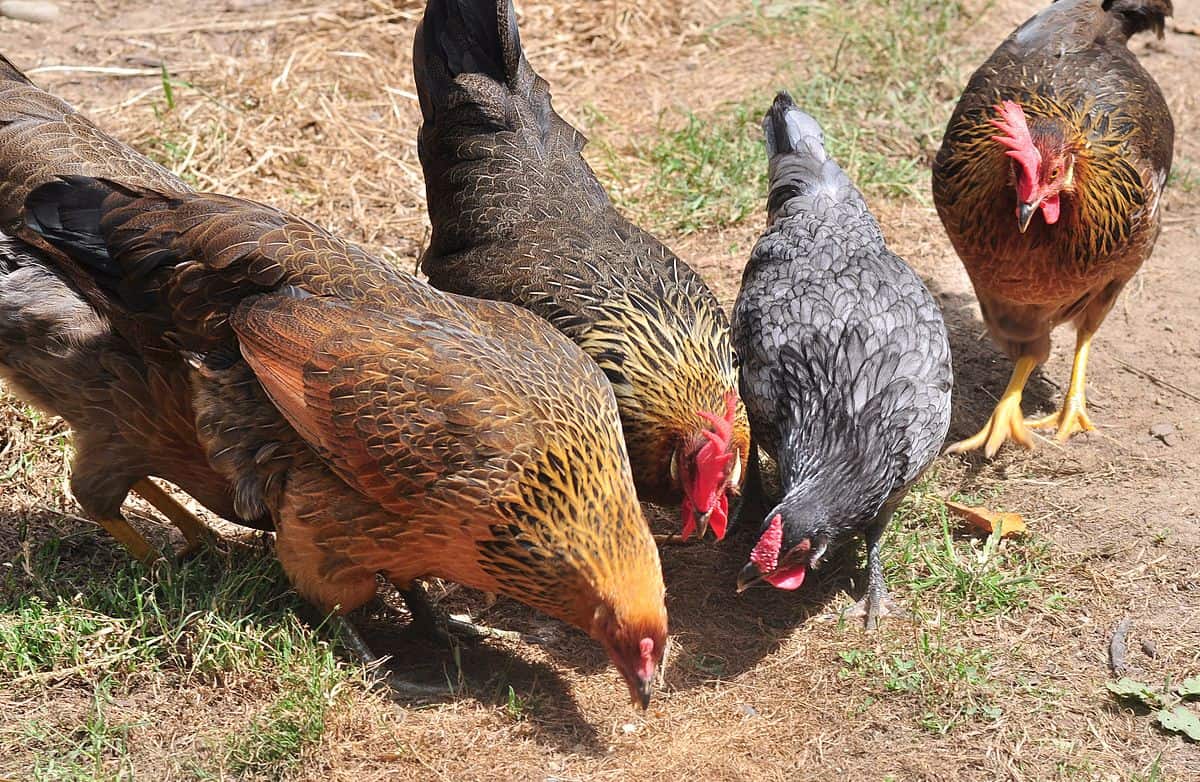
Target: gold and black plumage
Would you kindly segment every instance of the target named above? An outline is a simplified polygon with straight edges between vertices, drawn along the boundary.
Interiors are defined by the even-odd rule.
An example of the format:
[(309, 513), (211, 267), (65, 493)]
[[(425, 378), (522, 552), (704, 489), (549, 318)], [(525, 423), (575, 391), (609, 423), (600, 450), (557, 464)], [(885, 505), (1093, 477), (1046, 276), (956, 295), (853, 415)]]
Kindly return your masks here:
[[(1092, 339), (1118, 295), (1152, 251), (1159, 232), (1161, 196), (1171, 167), (1174, 127), (1161, 90), (1127, 46), (1129, 36), (1147, 30), (1162, 32), (1164, 17), (1173, 11), (1170, 0), (1060, 0), (1020, 26), (972, 76), (951, 118), (933, 171), (933, 194), (940, 217), (971, 278), (991, 335), (1016, 363), (1011, 381), (987, 426), (975, 436), (951, 447), (958, 452), (982, 447), (991, 457), (1008, 438), (1032, 447), (1028, 426), (1056, 428), (1058, 440), (1094, 428), (1086, 412), (1085, 372)], [(1031, 372), (1048, 357), (1051, 329), (1067, 321), (1076, 325), (1077, 347), (1070, 385), (1061, 412), (1039, 420), (1025, 422), (1020, 409), (1021, 391)]]
[(512, 302), (537, 313), (577, 343), (599, 364), (614, 386), (640, 497), (651, 502), (684, 505), (684, 534), (710, 523), (719, 537), (724, 533), (729, 494), (739, 491), (749, 447), (749, 429), (737, 385), (727, 317), (701, 278), (657, 239), (619, 214), (580, 153), (587, 139), (552, 110), (548, 85), (534, 72), (523, 53), (511, 0), (434, 0), (428, 4), (414, 44), (414, 69), (424, 120), (419, 137), (419, 150), (426, 181), (432, 236), (421, 266), (436, 287), (472, 296)]
[(31, 231), (52, 241), (100, 285), (113, 307), (158, 338), (153, 349), (175, 349), (193, 366), (198, 430), (210, 462), (230, 481), (242, 513), (268, 512), (276, 524), (278, 557), (299, 592), (324, 610), (350, 611), (375, 595), (376, 573), (409, 591), (417, 579), (436, 576), (513, 597), (583, 629), (605, 646), (638, 700), (644, 703), (667, 637), (664, 591), (657, 551), (637, 501), (612, 391), (594, 362), (544, 321), (514, 306), (443, 294), (300, 219), (258, 204), (215, 195), (162, 194), (86, 178), (71, 178), (36, 189), (27, 202)]

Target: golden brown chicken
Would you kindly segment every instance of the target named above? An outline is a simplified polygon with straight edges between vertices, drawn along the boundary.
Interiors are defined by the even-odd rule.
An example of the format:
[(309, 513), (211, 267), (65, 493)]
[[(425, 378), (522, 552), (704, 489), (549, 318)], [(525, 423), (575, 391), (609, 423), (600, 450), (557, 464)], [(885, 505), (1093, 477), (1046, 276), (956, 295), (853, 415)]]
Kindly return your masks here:
[(507, 595), (581, 628), (603, 645), (643, 707), (665, 647), (667, 624), (659, 556), (637, 501), (613, 393), (594, 363), (541, 319), (510, 305), (463, 298), (436, 291), (312, 225), (261, 205), (216, 195), (160, 194), (87, 178), (73, 177), (37, 188), (27, 200), (29, 230), (57, 246), (90, 274), (120, 313), (136, 322), (154, 350), (177, 346), (195, 367), (197, 421), (211, 463), (233, 483), (239, 513), (269, 513), (276, 523), (278, 558), (299, 592), (324, 610), (350, 611), (372, 598), (381, 573), (418, 604), (417, 579), (434, 576)]
[(82, 291), (95, 288), (88, 278), (72, 279), (52, 261), (55, 251), (34, 237), (18, 238), (24, 199), (31, 189), (62, 174), (85, 173), (119, 178), (134, 185), (184, 193), (188, 187), (164, 169), (106, 135), (63, 102), (33, 85), (9, 62), (0, 55), (0, 373), (15, 393), (46, 411), (63, 417), (72, 428), (71, 490), (86, 515), (103, 526), (139, 559), (150, 560), (158, 553), (125, 519), (120, 508), (132, 488), (178, 526), (192, 546), (204, 538), (206, 527), (146, 476), (159, 476), (180, 487), (210, 509), (231, 521), (269, 529), (269, 519), (237, 517), (227, 481), (209, 467), (196, 435), (186, 367), (175, 352), (142, 353), (118, 332), (111, 320), (88, 303)]
[(644, 501), (683, 505), (682, 535), (711, 526), (719, 539), (725, 535), (729, 494), (738, 492), (749, 447), (749, 428), (737, 388), (728, 321), (714, 296), (695, 272), (655, 238), (619, 215), (581, 155), (584, 137), (553, 111), (547, 86), (524, 58), (511, 0), (431, 0), (415, 38), (414, 69), (424, 119), (418, 146), (426, 180), (432, 237), (421, 266), (438, 289), (518, 304), (540, 315), (581, 346), (603, 368), (615, 391), (639, 493)]
[[(1093, 428), (1085, 407), (1085, 374), (1091, 340), (1120, 292), (1150, 254), (1160, 231), (1160, 199), (1172, 162), (1174, 127), (1161, 90), (1126, 46), (1130, 35), (1153, 29), (1161, 35), (1165, 16), (1173, 11), (1170, 0), (1059, 0), (1020, 26), (973, 75), (951, 119), (933, 169), (933, 193), (939, 215), (970, 276), (991, 335), (1016, 363), (1010, 382), (987, 425), (976, 435), (951, 447), (952, 452), (983, 448), (990, 458), (1008, 438), (1032, 448), (1028, 426), (1056, 428), (1059, 441)], [(1077, 327), (1077, 346), (1069, 388), (1061, 412), (1036, 421), (1024, 421), (1021, 409), (1022, 390), (1033, 370), (1047, 359), (1052, 328), (1069, 320)]]

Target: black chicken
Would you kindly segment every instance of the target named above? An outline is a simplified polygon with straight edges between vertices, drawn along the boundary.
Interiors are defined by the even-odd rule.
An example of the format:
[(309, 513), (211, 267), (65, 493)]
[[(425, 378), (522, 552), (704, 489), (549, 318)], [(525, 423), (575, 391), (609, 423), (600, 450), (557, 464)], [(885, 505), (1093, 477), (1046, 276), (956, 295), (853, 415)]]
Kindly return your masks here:
[(948, 429), (952, 381), (950, 350), (941, 313), (917, 275), (886, 246), (878, 223), (845, 173), (826, 153), (820, 125), (781, 92), (763, 121), (770, 164), (769, 226), (752, 253), (734, 310), (734, 343), (742, 362), (741, 387), (755, 440), (778, 464), (782, 497), (763, 521), (759, 539), (739, 580), (739, 592), (760, 579), (786, 591), (800, 587), (809, 568), (817, 566), (826, 552), (854, 534), (864, 534), (867, 540), (869, 583), (859, 610), (873, 629), (887, 599), (879, 551), (882, 534), (901, 497), (936, 456)]

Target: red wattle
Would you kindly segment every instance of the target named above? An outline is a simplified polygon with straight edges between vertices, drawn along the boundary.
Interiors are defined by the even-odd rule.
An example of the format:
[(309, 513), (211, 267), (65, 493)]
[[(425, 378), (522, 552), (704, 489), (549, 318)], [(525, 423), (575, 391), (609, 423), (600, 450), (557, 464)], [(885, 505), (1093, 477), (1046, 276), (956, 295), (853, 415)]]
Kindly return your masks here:
[(1041, 207), (1043, 218), (1047, 225), (1053, 225), (1059, 220), (1061, 208), (1060, 197), (1057, 193), (1048, 197), (1042, 202)]
[(797, 589), (803, 584), (807, 569), (806, 565), (800, 564), (782, 568), (763, 577), (765, 581), (775, 587), (787, 591), (792, 591)]
[(723, 540), (726, 534), (728, 522), (728, 511), (729, 503), (727, 495), (722, 495), (718, 500), (716, 505), (709, 520), (709, 525), (713, 531), (718, 541)]

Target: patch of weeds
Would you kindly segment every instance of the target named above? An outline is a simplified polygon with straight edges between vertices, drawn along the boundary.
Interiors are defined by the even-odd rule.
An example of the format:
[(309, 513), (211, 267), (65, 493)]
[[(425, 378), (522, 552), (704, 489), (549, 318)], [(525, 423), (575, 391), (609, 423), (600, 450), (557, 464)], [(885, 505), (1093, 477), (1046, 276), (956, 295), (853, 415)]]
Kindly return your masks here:
[(317, 744), (323, 735), (328, 714), (337, 704), (350, 678), (350, 672), (338, 662), (327, 644), (284, 644), (272, 650), (272, 667), (283, 671), (277, 678), (279, 694), (246, 728), (228, 741), (225, 748), (224, 759), (228, 768), (236, 773), (255, 772), (275, 776), (299, 764), (306, 749)]
[[(834, 6), (816, 6), (803, 15), (803, 40), (838, 41), (837, 48), (807, 49), (817, 61), (796, 75), (787, 86), (798, 105), (821, 121), (830, 153), (867, 195), (925, 197), (921, 187), (925, 151), (932, 148), (944, 107), (934, 97), (933, 85), (946, 73), (941, 57), (961, 15), (960, 5), (929, 0), (854, 0)], [(618, 190), (616, 197), (638, 217), (668, 230), (687, 232), (732, 225), (764, 209), (767, 164), (762, 144), (761, 118), (772, 98), (770, 93), (748, 95), (711, 116), (688, 115), (684, 125), (667, 131), (657, 140), (634, 150), (645, 169), (643, 185)]]
[(885, 572), (888, 583), (899, 587), (918, 600), (930, 602), (948, 613), (966, 618), (982, 618), (1008, 614), (1027, 609), (1035, 598), (1041, 598), (1039, 606), (1045, 610), (1062, 609), (1062, 595), (1044, 595), (1037, 581), (1045, 571), (1049, 554), (1047, 542), (1031, 536), (1015, 541), (1002, 540), (998, 532), (984, 539), (957, 536), (944, 504), (931, 490), (931, 478), (913, 489), (897, 511), (892, 529), (885, 543)]
[(1187, 679), (1174, 686), (1153, 686), (1125, 677), (1106, 685), (1110, 692), (1125, 702), (1135, 704), (1153, 712), (1155, 720), (1164, 730), (1181, 734), (1194, 742), (1200, 742), (1200, 715), (1184, 703), (1189, 700), (1200, 698), (1200, 676)]
[(724, 17), (706, 30), (709, 35), (735, 30), (744, 35), (748, 34), (761, 39), (767, 39), (791, 32), (809, 16), (828, 6), (812, 0), (754, 0), (747, 10)]
[(522, 721), (525, 717), (528, 706), (527, 701), (516, 693), (513, 687), (510, 684), (507, 688), (507, 695), (505, 707), (506, 712), (513, 721)]
[(96, 782), (134, 779), (133, 767), (128, 758), (127, 736), (137, 724), (113, 723), (105, 711), (110, 704), (109, 694), (110, 680), (105, 679), (93, 691), (92, 705), (82, 724), (70, 731), (38, 721), (32, 721), (24, 725), (24, 738), (35, 757), (31, 768), (32, 779), (38, 782)]
[(0, 595), (0, 675), (18, 681), (46, 674), (70, 678), (64, 669), (161, 671), (206, 677), (235, 671), (256, 670), (281, 646), (314, 643), (290, 620), (301, 603), (291, 591), (278, 563), (266, 549), (236, 559), (212, 551), (180, 566), (162, 564), (152, 573), (137, 563), (120, 561), (106, 572), (73, 569), (56, 545), (44, 547), (30, 560), (36, 570), (34, 584), (10, 584)]
[(1187, 164), (1181, 160), (1176, 163), (1168, 178), (1167, 188), (1177, 189), (1185, 193), (1191, 194), (1200, 189), (1200, 175), (1194, 166)]
[(903, 697), (916, 700), (916, 722), (925, 730), (939, 734), (945, 734), (968, 722), (994, 722), (1003, 715), (990, 683), (989, 653), (984, 650), (968, 650), (959, 645), (946, 645), (940, 636), (922, 630), (915, 648), (895, 651), (853, 650), (840, 652), (842, 664), (838, 677), (860, 679), (874, 690), (877, 698)]

